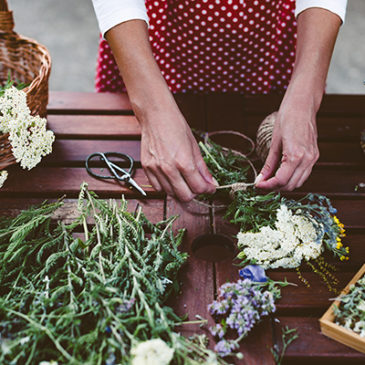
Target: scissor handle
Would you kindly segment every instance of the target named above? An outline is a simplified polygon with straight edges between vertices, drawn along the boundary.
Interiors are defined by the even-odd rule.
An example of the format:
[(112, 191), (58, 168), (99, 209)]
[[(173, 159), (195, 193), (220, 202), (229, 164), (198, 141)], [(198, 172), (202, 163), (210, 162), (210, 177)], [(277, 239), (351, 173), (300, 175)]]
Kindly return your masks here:
[[(127, 154), (115, 152), (106, 152), (104, 153), (100, 152), (96, 152), (89, 155), (86, 160), (85, 165), (87, 170), (89, 174), (97, 178), (104, 179), (116, 179), (124, 181), (128, 181), (131, 177), (132, 171), (133, 173), (134, 162), (133, 158)], [(89, 163), (95, 157), (99, 157), (103, 161), (104, 161), (106, 165), (109, 169), (112, 175), (101, 175), (96, 173), (90, 168)], [(125, 161), (129, 162), (129, 167), (127, 171), (122, 168), (115, 163), (109, 160), (109, 157), (119, 157)], [(120, 176), (115, 170), (119, 171), (124, 175)]]

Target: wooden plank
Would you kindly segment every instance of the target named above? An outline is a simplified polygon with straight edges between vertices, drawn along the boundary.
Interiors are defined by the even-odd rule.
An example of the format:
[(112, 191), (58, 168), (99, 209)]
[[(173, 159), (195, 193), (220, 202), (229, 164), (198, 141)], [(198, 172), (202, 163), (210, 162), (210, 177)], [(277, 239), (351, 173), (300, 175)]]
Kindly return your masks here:
[(199, 94), (178, 94), (174, 96), (176, 101), (181, 111), (184, 116), (190, 127), (200, 130), (205, 130), (206, 128), (205, 102), (204, 96)]
[[(122, 151), (128, 154), (138, 161), (140, 157), (140, 141), (132, 140), (117, 140), (117, 136), (112, 140), (103, 140), (101, 135), (99, 139), (69, 139), (65, 140), (61, 138), (56, 139), (53, 148), (52, 154), (44, 159), (46, 163), (77, 162), (82, 161), (91, 153), (97, 151)], [(359, 144), (352, 143), (329, 143), (325, 142), (320, 144), (320, 151), (321, 155), (316, 167), (333, 167), (356, 168), (365, 169), (365, 158)], [(89, 137), (80, 134), (81, 137)]]
[[(112, 180), (99, 180), (89, 175), (85, 168), (74, 168), (38, 167), (30, 171), (23, 170), (16, 166), (12, 166), (9, 170), (9, 177), (4, 186), (0, 191), (0, 196), (24, 196), (29, 197), (34, 196), (55, 197), (59, 197), (65, 194), (70, 198), (77, 196), (81, 183), (85, 181), (89, 184), (89, 189), (94, 191), (101, 197), (121, 197), (122, 193), (130, 197), (141, 197), (140, 193), (134, 189), (130, 189), (128, 185)], [(136, 182), (145, 190), (149, 197), (159, 196), (164, 195), (154, 191), (142, 169), (137, 169), (134, 176)]]
[[(50, 113), (57, 111), (64, 113), (70, 110), (77, 111), (98, 111), (117, 112), (131, 110), (131, 106), (126, 93), (98, 93), (62, 92), (52, 91), (50, 94), (50, 99), (48, 107)], [(283, 96), (278, 94), (264, 95), (243, 95), (224, 93), (213, 93), (205, 97), (213, 103), (218, 101), (224, 103), (230, 100), (236, 100), (241, 103), (245, 112), (249, 113), (266, 112), (270, 112), (279, 107)], [(340, 95), (324, 95), (321, 107), (319, 112), (323, 114), (360, 115), (365, 116), (363, 107), (365, 100), (365, 95)], [(178, 94), (176, 98), (183, 97), (190, 94)]]
[[(128, 211), (134, 212), (137, 206), (140, 206), (145, 214), (154, 224), (164, 219), (164, 199), (128, 199)], [(27, 209), (32, 206), (36, 206), (42, 204), (46, 199), (34, 198), (27, 198), (23, 199), (17, 198), (0, 198), (0, 216), (6, 216), (15, 217), (23, 210)], [(64, 199), (64, 205), (55, 212), (53, 219), (58, 220), (62, 220), (65, 224), (69, 224), (79, 216), (77, 206), (77, 199)], [(55, 201), (55, 199), (48, 199), (49, 203)]]
[(342, 364), (365, 364), (365, 355), (328, 338), (320, 333), (320, 328), (318, 318), (302, 317), (283, 317), (279, 316), (280, 324), (275, 326), (275, 337), (279, 344), (281, 336), (281, 327), (297, 328), (299, 336), (299, 338), (290, 345), (287, 350), (284, 364), (304, 363), (317, 364), (331, 363)]
[[(245, 113), (270, 113), (279, 108), (283, 95), (278, 94), (256, 95), (244, 95), (225, 93), (213, 93), (205, 96), (208, 106), (215, 105), (220, 106), (229, 104), (230, 105), (237, 109), (241, 109)], [(351, 115), (365, 116), (365, 112), (363, 106), (365, 103), (365, 95), (356, 95), (330, 94), (324, 96), (319, 112), (319, 114), (326, 115)], [(230, 108), (223, 108), (226, 110)]]
[[(245, 134), (254, 139), (259, 125), (267, 115), (278, 109), (280, 102), (280, 96), (267, 95), (259, 96), (247, 96), (227, 94), (213, 94), (206, 96), (207, 130), (211, 131), (214, 130), (230, 129), (237, 130)], [(353, 98), (344, 96), (328, 95), (325, 98), (317, 118), (319, 140), (359, 141), (359, 134), (361, 130), (365, 128), (365, 113), (362, 106), (365, 104), (365, 96), (360, 96)], [(338, 105), (345, 105), (343, 109)], [(346, 101), (342, 102), (342, 96)]]
[[(209, 212), (205, 207), (189, 204), (181, 204), (172, 198), (167, 198), (167, 203), (166, 212), (167, 216), (175, 215), (179, 215), (179, 219), (174, 223), (174, 230), (185, 228), (186, 232), (181, 249), (189, 254), (189, 258), (179, 278), (182, 283), (181, 292), (172, 300), (171, 304), (179, 315), (188, 314), (188, 320), (196, 320), (195, 315), (199, 315), (208, 320), (208, 326), (213, 325), (213, 321), (208, 312), (207, 307), (214, 299), (214, 291), (213, 268), (212, 263), (196, 258), (193, 254), (191, 249), (192, 241), (198, 236), (210, 232)], [(214, 345), (210, 333), (205, 329), (200, 329), (199, 325), (192, 324), (184, 325), (181, 329), (182, 333), (187, 336), (204, 331), (210, 339), (210, 348)]]
[(138, 165), (140, 162), (140, 141), (128, 140), (107, 140), (109, 141), (101, 140), (65, 140), (59, 139), (54, 142), (52, 154), (45, 157), (42, 161), (42, 165), (47, 166), (75, 166), (84, 167), (86, 158), (92, 153), (97, 152), (118, 152), (125, 153), (132, 157)]
[(131, 106), (127, 94), (123, 93), (97, 93), (89, 92), (91, 93), (79, 92), (69, 92), (51, 91), (49, 96), (48, 113), (53, 114), (98, 114), (102, 112), (105, 114), (131, 114)]
[(139, 125), (135, 117), (133, 116), (109, 115), (50, 115), (47, 117), (48, 121), (48, 128), (52, 130), (56, 134), (56, 138), (88, 138), (107, 139), (130, 138), (139, 139), (141, 133)]
[[(335, 293), (329, 291), (318, 275), (312, 272), (302, 272), (303, 276), (307, 279), (311, 286), (308, 289), (300, 280), (296, 272), (285, 271), (281, 272), (269, 270), (268, 274), (271, 279), (279, 281), (287, 280), (288, 282), (298, 285), (296, 286), (288, 286), (282, 289), (282, 297), (278, 302), (277, 307), (280, 315), (298, 315), (306, 313), (313, 315), (323, 313), (332, 303), (329, 299), (336, 297)], [(337, 287), (339, 291), (344, 287), (354, 274), (353, 272), (346, 272), (338, 271), (334, 273), (340, 282)]]
[(365, 169), (360, 171), (354, 170), (355, 171), (350, 170), (342, 171), (341, 174), (335, 169), (327, 171), (316, 169), (314, 169), (311, 175), (301, 188), (295, 190), (298, 192), (306, 192), (319, 193), (327, 195), (332, 194), (337, 194), (340, 196), (345, 196), (347, 195), (357, 197), (365, 196), (364, 193), (355, 191), (355, 187), (361, 182), (365, 182)]

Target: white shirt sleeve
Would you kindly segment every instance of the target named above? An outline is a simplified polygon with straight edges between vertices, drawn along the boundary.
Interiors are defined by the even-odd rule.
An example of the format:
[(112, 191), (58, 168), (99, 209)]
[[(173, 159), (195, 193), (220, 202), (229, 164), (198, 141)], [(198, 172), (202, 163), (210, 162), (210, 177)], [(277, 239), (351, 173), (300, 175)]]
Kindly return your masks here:
[(296, 17), (303, 11), (309, 8), (316, 7), (322, 8), (330, 11), (338, 15), (341, 19), (344, 24), (345, 19), (347, 4), (347, 0), (296, 0), (296, 6), (295, 15)]
[(108, 30), (117, 25), (126, 21), (134, 19), (139, 19), (144, 20), (148, 25), (148, 18), (145, 4), (145, 0), (92, 0), (94, 8), (99, 25), (100, 30), (103, 37)]

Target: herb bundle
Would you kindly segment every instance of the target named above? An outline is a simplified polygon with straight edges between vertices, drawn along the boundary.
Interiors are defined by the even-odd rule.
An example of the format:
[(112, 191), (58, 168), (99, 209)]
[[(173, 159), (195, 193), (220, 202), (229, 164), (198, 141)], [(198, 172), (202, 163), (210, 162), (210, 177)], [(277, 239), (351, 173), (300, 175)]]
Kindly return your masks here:
[[(207, 361), (217, 364), (224, 364), (214, 353), (174, 332), (176, 325), (183, 322), (165, 303), (170, 293), (177, 288), (176, 275), (188, 256), (177, 249), (183, 237), (183, 230), (174, 235), (171, 227), (175, 217), (153, 225), (139, 209), (133, 214), (128, 212), (125, 199), (118, 205), (116, 201), (99, 200), (84, 184), (81, 188), (79, 200), (79, 217), (69, 225), (51, 223), (52, 215), (62, 202), (47, 204), (24, 211), (17, 218), (0, 218), (0, 332), (0, 364), (37, 364), (43, 361), (54, 361), (59, 364), (141, 364), (141, 359), (149, 358), (150, 363), (168, 364), (173, 357), (172, 364), (201, 364)], [(75, 232), (82, 226), (84, 238)], [(161, 351), (156, 353), (156, 340)]]
[[(249, 279), (245, 279), (232, 283), (225, 283), (219, 289), (219, 297), (208, 308), (211, 315), (213, 315), (217, 324), (209, 330), (219, 340), (214, 348), (222, 357), (227, 356), (231, 356), (239, 347), (239, 342), (248, 335), (252, 328), (266, 316), (276, 311), (275, 301), (281, 297), (279, 284), (270, 280), (264, 283), (255, 282)], [(278, 283), (285, 286), (288, 283)]]
[[(225, 216), (230, 222), (239, 225), (240, 232), (237, 237), (240, 251), (238, 258), (242, 260), (242, 264), (255, 263), (259, 264), (266, 268), (299, 268), (302, 262), (308, 264), (326, 283), (328, 287), (332, 289), (331, 281), (335, 284), (336, 280), (329, 270), (330, 266), (323, 261), (322, 253), (326, 249), (342, 260), (348, 260), (349, 248), (343, 246), (342, 239), (345, 235), (344, 226), (334, 214), (337, 212), (327, 197), (317, 194), (310, 194), (299, 200), (288, 199), (277, 193), (272, 192), (264, 195), (259, 194), (253, 184), (249, 180), (248, 170), (252, 165), (246, 156), (229, 151), (223, 150), (221, 146), (209, 140), (205, 143), (200, 143), (201, 152), (208, 167), (221, 187), (241, 182), (244, 188), (229, 192), (227, 189), (218, 191), (219, 197), (230, 201)], [(303, 282), (308, 283), (298, 272)]]
[(345, 328), (353, 331), (357, 333), (362, 337), (365, 337), (365, 277), (363, 277), (350, 287), (348, 294), (339, 297), (338, 299), (340, 302), (339, 306), (335, 305), (333, 307), (334, 312), (335, 316), (335, 323)]

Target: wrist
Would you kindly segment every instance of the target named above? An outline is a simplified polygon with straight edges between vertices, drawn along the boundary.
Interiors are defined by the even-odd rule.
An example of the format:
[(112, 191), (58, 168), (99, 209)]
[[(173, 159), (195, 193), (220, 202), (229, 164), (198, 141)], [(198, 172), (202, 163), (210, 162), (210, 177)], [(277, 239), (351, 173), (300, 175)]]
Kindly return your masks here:
[(283, 100), (282, 104), (286, 105), (287, 104), (293, 105), (296, 108), (301, 109), (306, 108), (315, 114), (317, 113), (321, 103), (323, 97), (324, 91), (324, 83), (314, 77), (309, 77), (306, 75), (293, 75), (285, 94)]

